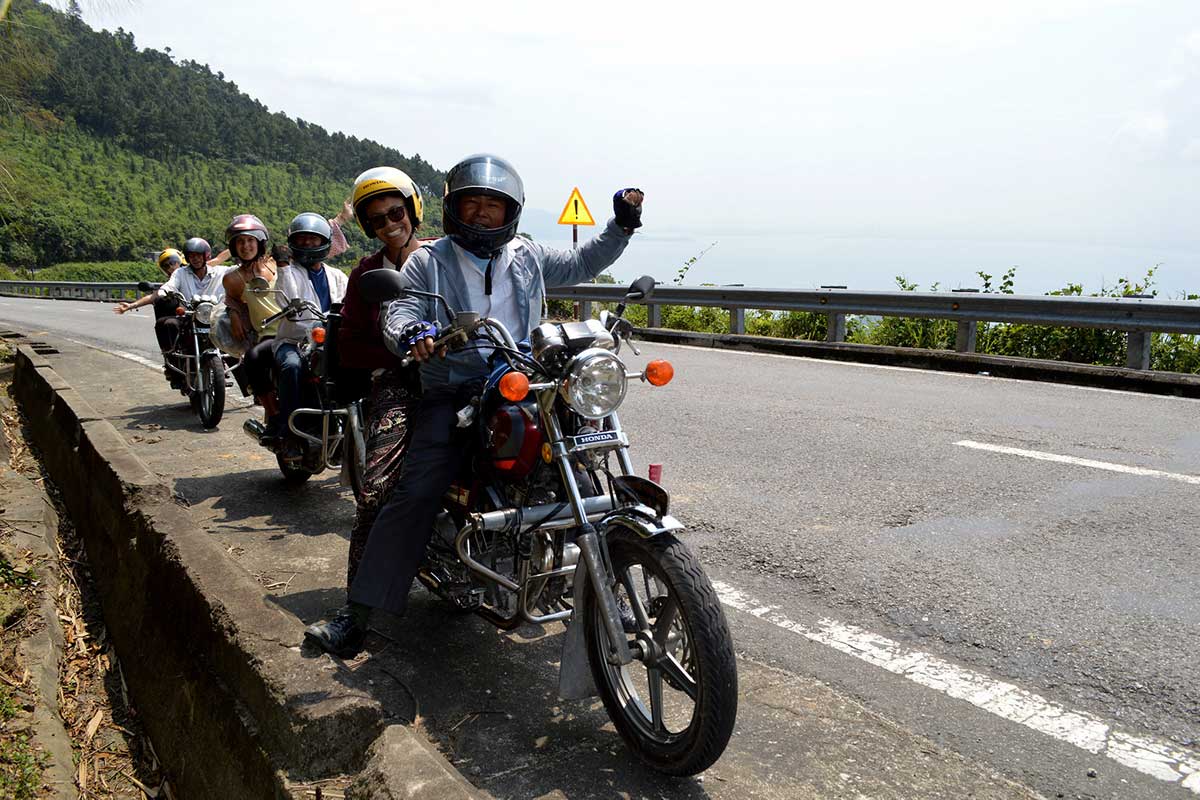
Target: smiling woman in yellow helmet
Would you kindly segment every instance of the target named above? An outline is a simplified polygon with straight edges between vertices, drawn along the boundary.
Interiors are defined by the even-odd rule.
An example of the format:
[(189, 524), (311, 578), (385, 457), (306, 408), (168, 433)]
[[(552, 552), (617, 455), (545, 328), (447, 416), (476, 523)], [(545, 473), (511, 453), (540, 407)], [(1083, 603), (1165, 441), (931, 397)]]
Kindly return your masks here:
[[(419, 378), (414, 367), (402, 368), (400, 360), (385, 347), (380, 329), (378, 304), (368, 304), (359, 295), (358, 287), (363, 273), (378, 269), (399, 269), (419, 244), (416, 235), (424, 213), (421, 191), (406, 173), (393, 167), (378, 167), (362, 173), (356, 181), (350, 202), (359, 225), (368, 237), (378, 239), (382, 246), (376, 253), (362, 259), (351, 274), (347, 288), (339, 337), (339, 355), (342, 368), (358, 370), (365, 376), (374, 374), (364, 408), (365, 468), (349, 545), (347, 587), (352, 581), (381, 501), (391, 490), (398, 478), (410, 437), (408, 420), (417, 403)], [(343, 611), (331, 621), (309, 627), (305, 636), (323, 649), (337, 652), (346, 644), (338, 633), (347, 627)]]

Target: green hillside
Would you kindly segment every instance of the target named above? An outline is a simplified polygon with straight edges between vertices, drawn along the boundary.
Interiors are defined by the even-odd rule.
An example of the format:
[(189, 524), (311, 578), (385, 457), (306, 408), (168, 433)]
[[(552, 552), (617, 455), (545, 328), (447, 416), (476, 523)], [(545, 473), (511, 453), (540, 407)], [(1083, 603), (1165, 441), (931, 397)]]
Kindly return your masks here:
[[(443, 175), (419, 157), (271, 112), (207, 66), (187, 61), (176, 64), (168, 53), (136, 47), (131, 33), (95, 32), (80, 20), (32, 0), (15, 0), (0, 32), (0, 266), (28, 269), (69, 261), (135, 260), (197, 234), (206, 237), (220, 250), (224, 227), (236, 212), (258, 213), (277, 239), (296, 212), (311, 210), (334, 216), (361, 170), (383, 164), (400, 167), (421, 184), (428, 200), (424, 235), (440, 234), (440, 188)], [(344, 226), (352, 248), (339, 262), (349, 264), (372, 249), (368, 241), (353, 224)]]

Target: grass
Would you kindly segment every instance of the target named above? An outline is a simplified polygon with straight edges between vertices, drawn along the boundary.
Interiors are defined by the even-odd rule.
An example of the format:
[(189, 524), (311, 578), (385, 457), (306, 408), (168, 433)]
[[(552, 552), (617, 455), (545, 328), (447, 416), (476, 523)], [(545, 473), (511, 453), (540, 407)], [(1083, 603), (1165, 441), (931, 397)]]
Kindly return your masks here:
[(42, 783), (41, 777), (46, 761), (45, 755), (37, 753), (23, 734), (19, 734), (11, 738), (0, 739), (0, 797), (9, 798), (13, 800), (33, 800), (39, 796)]

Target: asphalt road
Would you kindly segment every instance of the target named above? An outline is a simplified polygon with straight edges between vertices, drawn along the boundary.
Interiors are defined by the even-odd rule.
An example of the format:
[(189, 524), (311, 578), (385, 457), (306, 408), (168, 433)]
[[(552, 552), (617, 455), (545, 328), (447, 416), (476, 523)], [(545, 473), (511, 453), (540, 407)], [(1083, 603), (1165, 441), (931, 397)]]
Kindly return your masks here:
[[(1200, 515), (1200, 401), (1038, 383), (646, 344), (643, 355), (673, 360), (677, 378), (666, 388), (633, 385), (622, 412), (640, 469), (661, 462), (675, 513), (690, 526), (689, 540), (722, 590), (740, 654), (752, 662), (817, 679), (896, 723), (1049, 797), (1195, 797), (1200, 787), (1200, 645), (1200, 552), (1195, 521)], [(156, 362), (149, 313), (116, 316), (102, 304), (0, 299), (0, 320)]]

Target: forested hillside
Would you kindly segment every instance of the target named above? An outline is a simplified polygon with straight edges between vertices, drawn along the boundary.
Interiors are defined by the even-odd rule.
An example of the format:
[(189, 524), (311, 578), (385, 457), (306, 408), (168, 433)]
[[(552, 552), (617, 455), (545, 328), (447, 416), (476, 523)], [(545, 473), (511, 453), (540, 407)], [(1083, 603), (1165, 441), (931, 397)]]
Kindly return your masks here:
[[(130, 33), (95, 32), (78, 18), (31, 0), (14, 0), (7, 18), (0, 22), (0, 266), (38, 268), (65, 261), (135, 259), (198, 234), (219, 246), (226, 223), (237, 212), (259, 213), (274, 235), (282, 234), (293, 215), (308, 209), (334, 216), (361, 170), (384, 163), (402, 168), (422, 186), (427, 198), (425, 236), (440, 233), (440, 173), (417, 155), (405, 156), (393, 149), (271, 112), (206, 65), (174, 61), (169, 53), (137, 48)], [(341, 261), (348, 264), (369, 250), (368, 241), (352, 224), (345, 227), (352, 249)]]

